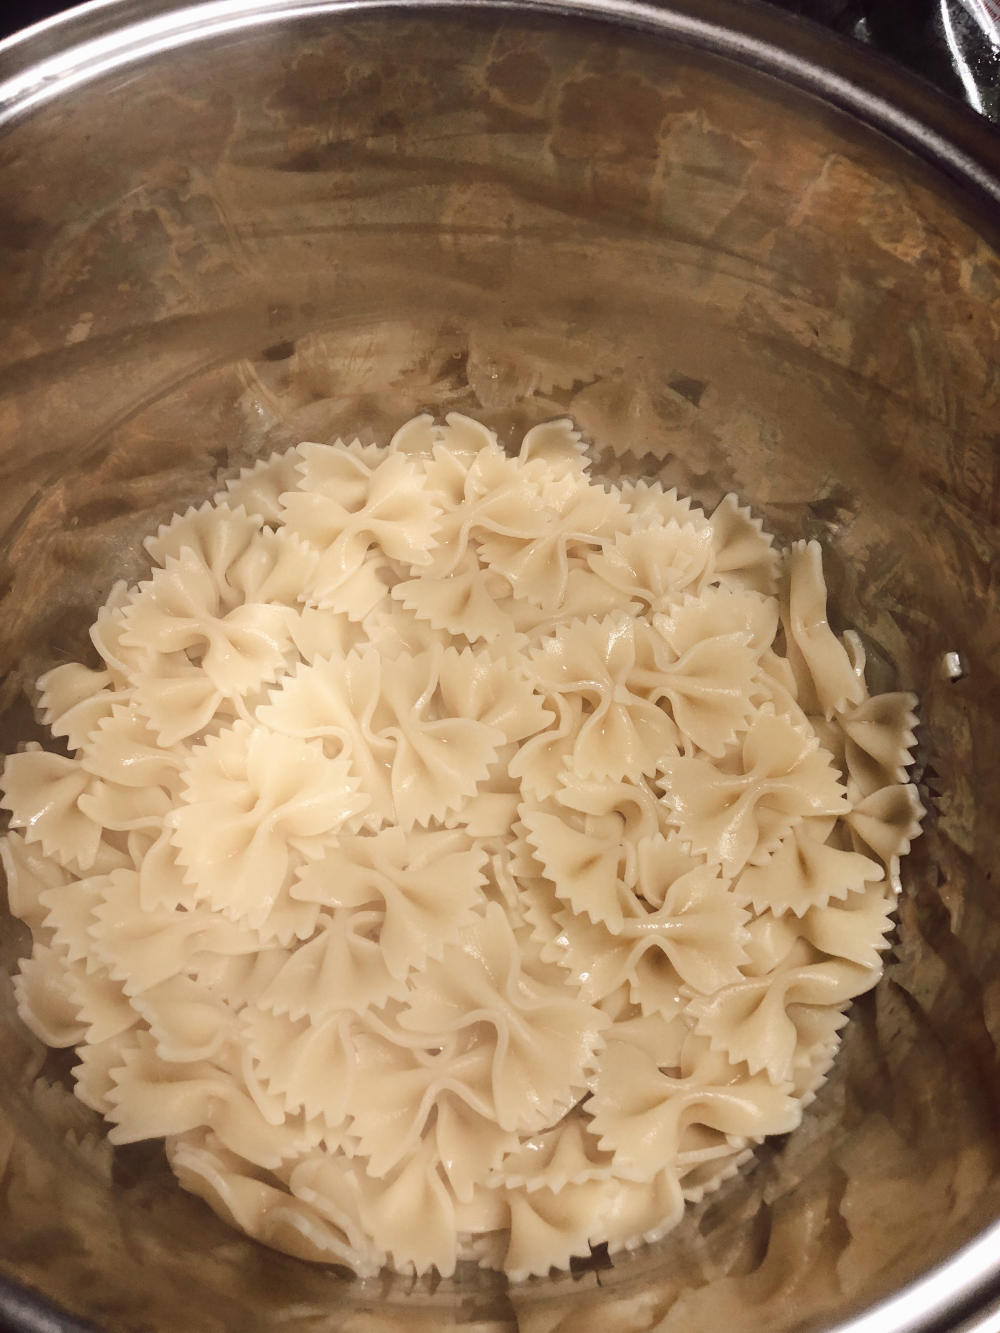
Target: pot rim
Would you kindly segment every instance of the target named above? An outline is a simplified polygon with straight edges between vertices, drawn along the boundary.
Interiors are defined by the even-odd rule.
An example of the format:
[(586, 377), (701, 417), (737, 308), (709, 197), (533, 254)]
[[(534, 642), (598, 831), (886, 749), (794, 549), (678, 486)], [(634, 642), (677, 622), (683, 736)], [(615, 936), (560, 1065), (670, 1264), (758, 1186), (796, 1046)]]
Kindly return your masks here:
[(0, 132), (42, 104), (113, 71), (172, 49), (269, 24), (318, 16), (386, 12), (506, 11), (543, 17), (589, 20), (647, 32), (747, 64), (849, 113), (930, 163), (994, 215), (1000, 207), (1000, 135), (991, 123), (954, 98), (858, 42), (852, 42), (809, 21), (752, 0), (202, 0), (183, 5), (170, 0), (92, 0), (0, 41)]

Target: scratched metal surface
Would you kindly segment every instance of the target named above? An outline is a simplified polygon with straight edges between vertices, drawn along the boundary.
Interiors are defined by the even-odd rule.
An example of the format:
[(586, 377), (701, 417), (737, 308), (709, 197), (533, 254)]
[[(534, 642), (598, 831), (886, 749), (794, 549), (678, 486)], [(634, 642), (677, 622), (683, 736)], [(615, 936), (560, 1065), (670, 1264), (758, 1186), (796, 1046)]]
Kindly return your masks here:
[[(1000, 3), (996, 0), (768, 0), (773, 5), (864, 44), (938, 86), (996, 122), (1000, 120)], [(0, 13), (0, 38), (26, 26), (72, 8), (63, 0), (8, 0)]]

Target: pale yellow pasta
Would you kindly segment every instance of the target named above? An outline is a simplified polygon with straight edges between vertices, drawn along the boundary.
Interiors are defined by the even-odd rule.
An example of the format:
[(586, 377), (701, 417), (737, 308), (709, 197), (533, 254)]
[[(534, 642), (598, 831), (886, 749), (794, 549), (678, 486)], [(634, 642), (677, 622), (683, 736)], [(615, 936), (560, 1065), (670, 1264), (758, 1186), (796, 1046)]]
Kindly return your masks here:
[(915, 741), (914, 728), (916, 724), (916, 696), (908, 693), (891, 693), (869, 698), (843, 716), (842, 723), (845, 739), (845, 759), (849, 777), (866, 796), (890, 785), (905, 783)]
[(11, 813), (10, 828), (24, 830), (25, 841), (36, 844), (44, 856), (79, 874), (93, 869), (100, 853), (102, 828), (81, 808), (80, 800), (93, 791), (96, 781), (76, 759), (44, 751), (36, 744), (7, 759), (4, 775), (5, 806)]
[(65, 738), (70, 748), (76, 750), (83, 746), (96, 727), (108, 716), (113, 706), (121, 701), (111, 687), (112, 677), (109, 671), (94, 671), (78, 663), (71, 662), (55, 668), (42, 676), (37, 683), (40, 694), (38, 706), (41, 720), (57, 738)]
[[(316, 902), (340, 922), (350, 921), (352, 913), (362, 912), (377, 919), (366, 922), (366, 938), (377, 945), (378, 954), (389, 974), (400, 980), (455, 938), (481, 901), (482, 869), (486, 851), (455, 832), (442, 831), (405, 833), (398, 827), (389, 827), (372, 836), (345, 836), (327, 848), (323, 858), (302, 868), (290, 893), (297, 900)], [(280, 989), (280, 976), (274, 984)]]
[(184, 771), (184, 792), (167, 819), (186, 879), (198, 888), (198, 898), (229, 919), (287, 940), (289, 932), (306, 939), (315, 929), (317, 910), (286, 899), (289, 876), (322, 854), (331, 837), (365, 810), (369, 802), (345, 758), (329, 759), (319, 742), (284, 736), (262, 727), (241, 723), (196, 747)]
[(713, 562), (712, 530), (707, 525), (700, 527), (672, 519), (666, 523), (616, 533), (614, 544), (588, 555), (588, 563), (592, 571), (614, 588), (638, 598), (652, 610), (660, 610), (668, 606), (686, 591), (694, 589), (711, 577)]
[(739, 890), (748, 896), (757, 911), (791, 912), (800, 917), (810, 911), (855, 892), (863, 892), (866, 885), (880, 881), (884, 875), (882, 867), (865, 856), (831, 845), (828, 840), (833, 825), (829, 818), (806, 817), (786, 837), (763, 866), (748, 865), (738, 879)]
[(480, 556), (488, 568), (506, 578), (517, 597), (550, 612), (560, 610), (567, 596), (573, 557), (585, 557), (627, 527), (628, 511), (619, 499), (600, 488), (571, 476), (563, 481), (563, 495), (553, 494), (555, 486), (539, 488), (541, 504), (534, 526), (523, 533), (492, 533), (483, 536), (479, 543)]
[(736, 496), (729, 494), (722, 500), (710, 518), (715, 555), (714, 566), (717, 573), (726, 577), (731, 586), (742, 587), (765, 593), (773, 593), (777, 581), (779, 564), (777, 552), (773, 548), (773, 538), (763, 530), (762, 520), (754, 517), (749, 508), (741, 506)]
[(299, 449), (294, 448), (281, 453), (276, 453), (242, 470), (236, 478), (231, 479), (215, 498), (215, 503), (223, 503), (234, 509), (242, 507), (249, 516), (261, 518), (265, 523), (278, 524), (281, 517), (280, 496), (295, 487), (299, 479), (298, 469), (302, 457)]
[(113, 587), (103, 607), (98, 610), (96, 620), (90, 631), (91, 640), (106, 668), (116, 691), (134, 685), (136, 675), (144, 665), (146, 654), (141, 647), (128, 646), (122, 640), (127, 627), (123, 614), (135, 591), (124, 581), (119, 581)]
[(553, 776), (557, 783), (568, 770), (583, 778), (621, 778), (628, 774), (650, 775), (678, 749), (679, 731), (673, 716), (648, 695), (649, 671), (642, 659), (643, 642), (649, 627), (629, 617), (617, 616), (600, 621), (575, 621), (558, 629), (531, 652), (532, 672), (538, 688), (552, 704), (558, 700), (571, 711), (561, 717), (557, 752), (552, 754), (549, 733), (541, 732), (524, 745), (511, 770), (541, 794), (551, 794)]
[(822, 713), (827, 717), (843, 712), (848, 705), (860, 703), (864, 697), (864, 687), (855, 670), (847, 649), (830, 629), (826, 616), (826, 587), (822, 570), (822, 554), (818, 542), (795, 542), (789, 552), (782, 610), (788, 656), (802, 688), (811, 689)]
[(661, 482), (623, 480), (618, 487), (619, 493), (632, 512), (635, 521), (640, 525), (647, 526), (652, 523), (668, 523), (672, 521), (701, 528), (709, 526), (707, 516), (687, 497), (679, 496), (676, 488), (664, 489)]
[[(595, 483), (583, 438), (567, 419), (536, 425), (512, 454), (485, 425), (458, 414), (405, 422), (387, 444), (303, 444), (256, 464), (146, 539), (154, 569), (138, 586), (116, 585), (90, 633), (100, 664), (62, 663), (38, 680), (39, 717), (70, 753), (31, 744), (7, 758), (1, 787), (10, 827), (0, 846), (11, 909), (32, 936), (13, 983), (20, 1018), (46, 1044), (76, 1049), (75, 1095), (109, 1122), (111, 1144), (161, 1138), (176, 1178), (234, 1226), (290, 1255), (372, 1276), (382, 1268), (450, 1275), (461, 1261), (502, 1268), (515, 1282), (583, 1258), (659, 1241), (694, 1202), (737, 1172), (763, 1137), (793, 1131), (833, 1064), (850, 1001), (877, 984), (891, 926), (899, 860), (919, 832), (923, 806), (911, 781), (916, 699), (904, 692), (868, 697), (861, 639), (830, 628), (819, 546), (800, 542), (782, 555), (754, 515), (730, 495), (709, 515), (656, 482)], [(64, 1121), (47, 1082), (37, 1096)]]
[(302, 485), (281, 495), (281, 517), (289, 532), (307, 542), (317, 553), (316, 568), (303, 591), (303, 599), (314, 606), (357, 614), (358, 607), (352, 600), (352, 582), (362, 571), (371, 550), (380, 556), (422, 566), (428, 563), (440, 512), (418, 469), (403, 454), (393, 453), (372, 462), (343, 447), (307, 444), (300, 448)]
[(666, 759), (663, 765), (665, 795), (682, 838), (697, 852), (718, 863), (728, 875), (737, 874), (746, 865), (765, 865), (786, 835), (806, 816), (847, 815), (850, 810), (847, 794), (828, 753), (820, 749), (814, 736), (799, 730), (793, 722), (765, 707), (752, 717), (729, 769), (722, 769), (702, 755)]
[[(878, 961), (873, 965), (837, 958), (786, 970), (761, 978), (743, 981), (714, 993), (709, 999), (695, 998), (690, 1009), (697, 1020), (696, 1032), (710, 1039), (713, 1049), (723, 1052), (732, 1065), (745, 1062), (752, 1075), (764, 1069), (772, 1083), (790, 1079), (793, 1062), (801, 1041), (796, 1023), (811, 1007), (835, 1008), (862, 993), (876, 983), (882, 967)], [(886, 928), (885, 916), (879, 916), (873, 926)], [(866, 923), (871, 934), (873, 923)]]
[(12, 914), (28, 926), (36, 940), (45, 936), (48, 907), (42, 898), (46, 892), (74, 882), (69, 872), (56, 862), (44, 855), (39, 847), (29, 844), (23, 834), (11, 831), (0, 842), (0, 861), (3, 867), (7, 890), (8, 905)]

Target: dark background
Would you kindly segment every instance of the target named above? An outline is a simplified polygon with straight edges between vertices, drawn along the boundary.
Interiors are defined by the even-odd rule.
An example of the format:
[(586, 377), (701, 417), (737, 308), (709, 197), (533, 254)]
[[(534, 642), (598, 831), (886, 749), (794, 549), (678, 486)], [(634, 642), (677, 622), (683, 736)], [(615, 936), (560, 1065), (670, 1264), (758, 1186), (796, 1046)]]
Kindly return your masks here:
[[(821, 23), (833, 30), (865, 42), (936, 82), (939, 86), (960, 97), (964, 96), (962, 83), (942, 38), (936, 0), (768, 0), (779, 7)], [(30, 24), (72, 7), (66, 0), (0, 0), (0, 38)]]

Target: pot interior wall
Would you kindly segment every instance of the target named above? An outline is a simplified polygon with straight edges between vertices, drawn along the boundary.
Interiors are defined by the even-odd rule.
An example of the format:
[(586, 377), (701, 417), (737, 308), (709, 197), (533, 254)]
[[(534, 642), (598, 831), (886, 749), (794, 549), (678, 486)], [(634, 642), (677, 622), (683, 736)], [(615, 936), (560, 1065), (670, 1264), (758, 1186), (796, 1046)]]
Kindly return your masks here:
[[(288, 1330), (477, 1327), (697, 1330), (825, 1327), (943, 1259), (1000, 1213), (997, 1044), (1000, 1033), (1000, 927), (994, 884), (1000, 825), (1000, 630), (995, 606), (1000, 512), (1000, 257), (986, 229), (928, 169), (876, 134), (768, 77), (665, 41), (552, 18), (387, 13), (265, 27), (174, 52), (55, 99), (0, 138), (0, 527), (4, 540), (0, 642), (4, 749), (35, 737), (30, 684), (41, 669), (87, 653), (87, 627), (114, 580), (141, 573), (140, 537), (173, 512), (212, 493), (217, 475), (303, 438), (383, 438), (415, 411), (468, 410), (510, 438), (525, 424), (567, 413), (601, 446), (605, 475), (657, 477), (708, 504), (733, 489), (784, 539), (818, 536), (827, 550), (838, 620), (863, 631), (876, 687), (914, 688), (922, 698), (920, 774), (931, 815), (907, 868), (898, 937), (879, 989), (855, 1006), (838, 1066), (799, 1130), (703, 1204), (662, 1245), (617, 1264), (511, 1290), (483, 1274), (448, 1283), (353, 1284), (242, 1240), (173, 1186), (157, 1150), (102, 1148), (99, 1123), (66, 1092), (70, 1056), (46, 1056), (15, 1020), (9, 976), (26, 941), (14, 924), (2, 930), (0, 1265), (5, 1273), (107, 1327)], [(965, 677), (945, 678), (945, 653), (961, 653)]]

